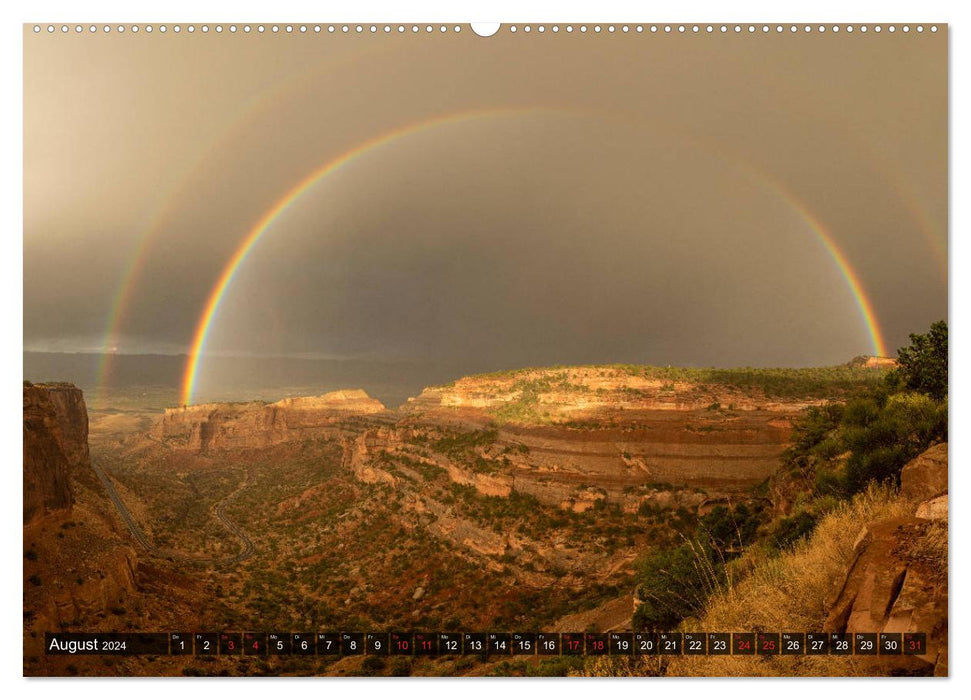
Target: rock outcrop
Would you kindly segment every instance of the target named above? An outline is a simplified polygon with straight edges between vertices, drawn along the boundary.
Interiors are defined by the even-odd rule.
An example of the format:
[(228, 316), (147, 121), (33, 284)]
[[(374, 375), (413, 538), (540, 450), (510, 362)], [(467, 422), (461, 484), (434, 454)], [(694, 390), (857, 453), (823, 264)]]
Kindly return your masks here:
[(926, 500), (919, 505), (915, 514), (917, 518), (929, 520), (941, 520), (946, 522), (948, 519), (948, 494), (943, 494), (934, 498)]
[(408, 481), (419, 484), (426, 478), (414, 471), (445, 474), (452, 484), (474, 488), (480, 496), (507, 498), (519, 495), (534, 498), (541, 504), (579, 513), (612, 504), (629, 513), (683, 509), (698, 512), (745, 497), (748, 489), (775, 472), (790, 437), (794, 417), (807, 406), (818, 402), (817, 398), (767, 399), (763, 390), (660, 380), (619, 367), (572, 367), (463, 378), (449, 386), (428, 388), (401, 409), (342, 427), (343, 463), (361, 482), (407, 488)]
[(123, 525), (113, 520), (113, 507), (96, 486), (93, 491), (88, 441), (88, 415), (81, 390), (70, 384), (25, 384), (23, 396), (24, 462), (24, 628), (41, 635), (44, 630), (66, 628), (107, 614), (112, 610), (122, 610), (136, 590), (137, 555), (127, 540)]
[(51, 595), (44, 598), (38, 614), (53, 627), (58, 627), (106, 613), (112, 609), (121, 609), (136, 593), (137, 556), (132, 548), (122, 545), (98, 554), (93, 573), (73, 581), (61, 579), (59, 586), (50, 585)]
[[(609, 501), (622, 502), (629, 489), (650, 486), (655, 490), (701, 488), (711, 494), (739, 493), (778, 471), (781, 454), (790, 441), (793, 420), (806, 408), (841, 396), (835, 383), (823, 389), (805, 381), (801, 395), (785, 377), (769, 378), (771, 371), (720, 370), (672, 370), (619, 366), (583, 366), (524, 370), (466, 377), (447, 385), (427, 388), (400, 409), (402, 423), (438, 426), (461, 430), (498, 429), (497, 445), (513, 448), (506, 456), (515, 482), (511, 488), (578, 510), (590, 507), (591, 499), (578, 497), (577, 488), (587, 484), (603, 488)], [(862, 368), (846, 369), (848, 381), (870, 381), (878, 370)]]
[(831, 602), (825, 631), (872, 632), (922, 632), (927, 634), (927, 651), (924, 655), (903, 657), (900, 671), (921, 674), (947, 675), (948, 590), (947, 585), (947, 496), (941, 492), (947, 490), (947, 445), (935, 445), (905, 466), (901, 496), (911, 499), (925, 499), (916, 509), (915, 516), (894, 518), (871, 523), (860, 533), (852, 560), (842, 586)]
[(898, 365), (898, 361), (894, 358), (875, 356), (869, 356), (864, 361), (863, 366), (869, 368), (893, 368)]
[(946, 442), (932, 446), (904, 467), (901, 473), (901, 495), (907, 498), (925, 500), (946, 493), (948, 489), (948, 448)]
[(392, 432), (386, 429), (370, 429), (353, 438), (345, 438), (342, 443), (343, 451), (343, 457), (342, 466), (353, 472), (358, 479), (365, 483), (383, 483), (389, 485), (393, 488), (398, 485), (398, 479), (389, 472), (374, 465), (374, 457), (390, 446)]
[(87, 412), (81, 390), (70, 384), (35, 384), (25, 383), (23, 391), (23, 518), (25, 524), (50, 513), (70, 509), (74, 501), (71, 479), (72, 474), (89, 465)]
[(380, 402), (360, 390), (343, 390), (312, 397), (289, 398), (269, 404), (259, 402), (203, 404), (181, 408), (167, 409), (155, 432), (155, 437), (166, 442), (169, 447), (200, 452), (222, 449), (255, 448), (316, 437), (334, 437), (339, 434), (341, 422), (356, 416), (369, 416), (387, 410)]

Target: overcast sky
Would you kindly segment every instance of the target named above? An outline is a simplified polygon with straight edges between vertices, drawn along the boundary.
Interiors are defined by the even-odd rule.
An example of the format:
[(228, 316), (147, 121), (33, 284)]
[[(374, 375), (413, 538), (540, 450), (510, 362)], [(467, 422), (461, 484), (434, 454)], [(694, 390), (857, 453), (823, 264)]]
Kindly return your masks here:
[[(254, 224), (300, 179), (345, 151), (391, 131), (451, 114), (488, 110), (493, 113), (415, 132), (372, 149), (313, 187), (276, 220), (241, 268), (211, 329), (211, 353), (428, 360), (496, 368), (559, 363), (632, 362), (679, 365), (817, 365), (843, 362), (874, 349), (852, 292), (801, 210), (822, 224), (856, 270), (891, 350), (946, 315), (946, 36), (937, 35), (624, 35), (508, 34), (482, 39), (467, 31), (446, 35), (159, 35), (25, 35), (24, 340), (26, 349), (67, 351), (186, 352), (202, 308), (223, 267)], [(105, 341), (109, 313), (144, 238), (144, 266), (131, 290), (116, 338)]]

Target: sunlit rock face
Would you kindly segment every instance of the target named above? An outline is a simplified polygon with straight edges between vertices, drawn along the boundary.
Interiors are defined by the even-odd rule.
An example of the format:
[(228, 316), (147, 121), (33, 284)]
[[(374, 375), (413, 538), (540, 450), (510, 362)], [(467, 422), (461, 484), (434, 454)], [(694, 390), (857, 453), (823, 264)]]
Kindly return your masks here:
[(348, 418), (371, 415), (383, 412), (386, 407), (360, 390), (343, 390), (312, 397), (289, 398), (270, 404), (259, 402), (202, 404), (183, 408), (167, 409), (156, 429), (157, 438), (166, 442), (170, 447), (197, 451), (261, 447), (314, 437), (334, 437), (339, 431), (338, 424)]

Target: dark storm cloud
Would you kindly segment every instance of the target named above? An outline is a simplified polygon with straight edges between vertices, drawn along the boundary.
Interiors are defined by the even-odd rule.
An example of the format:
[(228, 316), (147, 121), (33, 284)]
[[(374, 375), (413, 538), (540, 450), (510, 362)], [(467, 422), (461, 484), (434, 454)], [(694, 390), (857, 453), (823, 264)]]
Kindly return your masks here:
[(830, 363), (871, 350), (848, 287), (809, 228), (780, 192), (789, 191), (828, 229), (859, 273), (892, 349), (946, 313), (946, 282), (931, 240), (943, 241), (946, 218), (946, 42), (944, 37), (843, 36), (478, 38), (466, 33), (457, 37), (70, 37), (25, 37), (25, 346), (65, 350), (97, 348), (119, 287), (144, 232), (155, 231), (120, 326), (121, 351), (179, 351), (187, 348), (202, 306), (223, 265), (255, 222), (302, 177), (339, 154), (386, 132), (445, 113), (515, 108), (521, 111), (444, 126), (374, 149), (315, 187), (279, 218), (241, 269), (213, 328), (211, 350), (233, 354), (294, 354), (377, 358), (430, 358), (477, 367), (612, 361), (736, 365)]

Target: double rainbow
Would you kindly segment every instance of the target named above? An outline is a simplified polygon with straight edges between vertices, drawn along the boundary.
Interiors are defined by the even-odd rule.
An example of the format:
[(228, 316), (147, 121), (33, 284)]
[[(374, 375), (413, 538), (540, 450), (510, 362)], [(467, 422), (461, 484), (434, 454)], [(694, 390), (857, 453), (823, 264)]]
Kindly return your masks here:
[[(192, 403), (201, 360), (204, 354), (210, 329), (234, 277), (253, 249), (278, 218), (306, 192), (323, 179), (334, 174), (350, 163), (368, 152), (402, 138), (445, 125), (476, 120), (508, 113), (530, 111), (521, 109), (501, 109), (476, 111), (446, 115), (403, 126), (364, 142), (332, 159), (303, 178), (281, 197), (252, 227), (223, 268), (208, 297), (197, 323), (184, 372), (181, 390), (182, 402), (186, 406)], [(845, 254), (827, 230), (792, 193), (776, 182), (771, 186), (802, 219), (824, 247), (845, 280), (854, 299), (871, 341), (874, 355), (887, 356), (886, 345), (872, 303), (866, 293), (858, 275)]]

